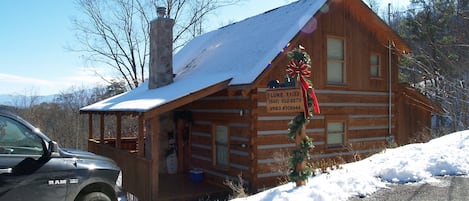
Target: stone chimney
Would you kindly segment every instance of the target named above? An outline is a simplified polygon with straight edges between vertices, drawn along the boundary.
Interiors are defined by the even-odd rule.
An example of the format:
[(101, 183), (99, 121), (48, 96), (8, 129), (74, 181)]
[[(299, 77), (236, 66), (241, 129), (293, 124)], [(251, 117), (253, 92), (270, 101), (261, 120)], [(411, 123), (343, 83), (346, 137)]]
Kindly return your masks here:
[(169, 18), (166, 14), (166, 7), (157, 7), (157, 13), (158, 17), (150, 22), (150, 49), (149, 76), (149, 89), (152, 89), (167, 85), (173, 82), (173, 68), (172, 64), (173, 58), (173, 30), (174, 20)]

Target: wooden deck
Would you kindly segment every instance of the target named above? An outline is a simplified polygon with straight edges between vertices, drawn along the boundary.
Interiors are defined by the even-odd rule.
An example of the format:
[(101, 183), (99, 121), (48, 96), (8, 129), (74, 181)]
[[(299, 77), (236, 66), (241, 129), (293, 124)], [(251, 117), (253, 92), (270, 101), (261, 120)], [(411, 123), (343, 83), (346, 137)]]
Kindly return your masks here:
[(217, 185), (204, 181), (200, 183), (196, 183), (192, 181), (189, 175), (185, 174), (159, 174), (159, 200), (164, 201), (202, 201), (217, 200), (224, 201), (229, 192), (227, 188), (222, 186)]
[[(138, 199), (143, 201), (150, 200), (151, 193), (149, 172), (151, 167), (150, 161), (135, 154), (130, 153), (129, 150), (121, 150), (109, 145), (110, 143), (101, 144), (93, 139), (89, 139), (89, 151), (114, 159), (121, 168), (123, 172), (124, 188), (127, 191), (135, 195)], [(159, 179), (158, 200), (165, 201), (205, 201), (216, 200), (221, 201), (225, 200), (229, 192), (228, 188), (222, 184), (216, 184), (208, 182), (206, 178), (205, 181), (198, 183), (192, 181), (189, 174), (158, 174)]]

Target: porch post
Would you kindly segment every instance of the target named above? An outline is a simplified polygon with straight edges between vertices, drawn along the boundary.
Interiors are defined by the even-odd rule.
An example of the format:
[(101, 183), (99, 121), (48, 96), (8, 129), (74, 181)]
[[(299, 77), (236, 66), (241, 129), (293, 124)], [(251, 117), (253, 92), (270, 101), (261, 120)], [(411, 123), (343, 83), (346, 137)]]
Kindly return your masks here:
[(104, 114), (101, 114), (100, 117), (100, 143), (101, 145), (104, 144), (104, 129), (105, 131), (104, 126)]
[(88, 113), (88, 127), (89, 125), (88, 130), (89, 132), (88, 139), (92, 139), (93, 137), (93, 117), (92, 113)]
[(144, 137), (144, 121), (143, 115), (139, 115), (138, 120), (138, 139), (137, 137), (138, 143), (138, 148), (137, 146), (138, 152), (138, 156), (143, 157), (145, 157), (145, 151), (144, 146), (145, 142)]
[(160, 116), (156, 115), (151, 119), (151, 125), (152, 131), (151, 135), (152, 135), (151, 141), (151, 145), (152, 167), (152, 200), (158, 200), (159, 180), (159, 168), (158, 170), (159, 162), (159, 148), (158, 146), (159, 117)]
[(122, 117), (121, 113), (118, 113), (116, 117), (116, 141), (115, 148), (120, 149), (121, 149), (122, 146), (121, 145), (122, 129), (121, 130), (122, 125), (121, 127), (122, 120), (121, 122)]
[(88, 151), (91, 151), (90, 139), (94, 138), (93, 137), (93, 115), (92, 113), (88, 113), (88, 141), (87, 145), (88, 147)]
[(180, 118), (178, 120), (177, 118), (176, 128), (177, 138), (178, 156), (178, 173), (182, 173), (183, 172), (184, 164), (184, 157), (185, 149), (187, 149), (187, 147), (184, 147), (183, 137), (183, 133), (185, 124), (185, 120)]

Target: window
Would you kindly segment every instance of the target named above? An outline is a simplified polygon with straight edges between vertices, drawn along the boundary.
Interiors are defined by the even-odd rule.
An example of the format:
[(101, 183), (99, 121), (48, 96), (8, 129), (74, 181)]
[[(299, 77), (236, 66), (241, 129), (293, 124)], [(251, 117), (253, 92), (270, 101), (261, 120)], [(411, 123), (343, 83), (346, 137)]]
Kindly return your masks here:
[(345, 50), (344, 41), (343, 39), (335, 38), (329, 38), (331, 37), (327, 38), (327, 80), (328, 84), (338, 85), (345, 84)]
[(9, 118), (4, 117), (0, 116), (0, 154), (26, 155), (39, 156), (44, 154), (43, 142), (41, 138), (35, 134), (28, 128), (16, 121)]
[(373, 77), (381, 77), (380, 57), (380, 55), (376, 54), (371, 54), (370, 57), (370, 76)]
[(220, 125), (216, 125), (214, 129), (214, 164), (215, 166), (226, 167), (228, 166), (229, 158), (228, 135), (229, 137), (228, 127), (226, 126)]
[(344, 145), (345, 141), (345, 132), (346, 126), (345, 121), (336, 121), (332, 122), (328, 122), (327, 125), (327, 144), (329, 148), (336, 148), (341, 147)]

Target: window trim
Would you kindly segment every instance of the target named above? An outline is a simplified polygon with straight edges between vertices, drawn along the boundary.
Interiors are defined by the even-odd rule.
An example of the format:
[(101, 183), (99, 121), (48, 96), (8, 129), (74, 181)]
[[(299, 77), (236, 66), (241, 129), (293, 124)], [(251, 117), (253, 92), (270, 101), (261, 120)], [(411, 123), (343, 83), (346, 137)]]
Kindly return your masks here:
[[(375, 52), (371, 52), (370, 54), (369, 63), (369, 74), (370, 78), (375, 79), (383, 78), (382, 77), (382, 55), (379, 53)], [(371, 63), (371, 57), (373, 56), (377, 56), (378, 58), (378, 64), (376, 65)], [(377, 76), (371, 74), (372, 70), (371, 70), (373, 66), (375, 66), (377, 67), (378, 75), (375, 75)]]
[[(326, 148), (329, 149), (342, 149), (346, 147), (348, 131), (348, 121), (347, 117), (343, 116), (334, 116), (332, 117), (327, 117), (326, 120), (325, 131), (326, 129)], [(328, 129), (329, 123), (343, 123), (343, 129), (342, 144), (329, 144), (329, 131)]]
[[(212, 123), (212, 165), (216, 168), (224, 170), (228, 170), (228, 169), (230, 165), (230, 128), (228, 124), (224, 123)], [(217, 126), (223, 126), (227, 128), (227, 140), (226, 144), (227, 150), (227, 163), (226, 165), (222, 164), (218, 164), (217, 157), (217, 145), (218, 147), (216, 140), (216, 130)]]
[[(343, 86), (347, 85), (348, 80), (347, 77), (347, 43), (345, 37), (338, 36), (332, 35), (327, 35), (325, 40), (326, 46), (325, 56), (326, 60), (326, 65), (325, 63), (326, 69), (326, 73), (325, 78), (326, 76), (326, 84), (329, 86)], [(329, 59), (328, 50), (328, 39), (342, 40), (343, 44), (343, 60), (337, 60)], [(342, 82), (332, 82), (328, 80), (328, 65), (329, 61), (340, 62), (343, 64), (342, 67)]]

